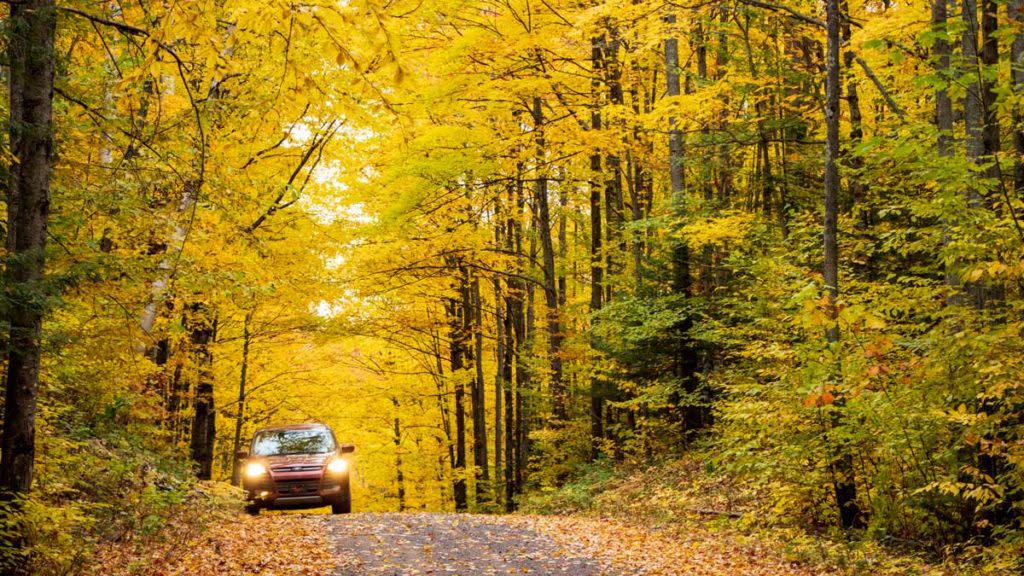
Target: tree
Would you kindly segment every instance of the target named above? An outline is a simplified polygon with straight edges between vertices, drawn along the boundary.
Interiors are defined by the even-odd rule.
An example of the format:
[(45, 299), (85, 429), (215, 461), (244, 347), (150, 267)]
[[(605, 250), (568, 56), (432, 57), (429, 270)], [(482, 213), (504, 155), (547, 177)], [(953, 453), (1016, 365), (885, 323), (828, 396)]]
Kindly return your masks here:
[[(825, 335), (827, 345), (834, 350), (839, 347), (840, 335), (837, 305), (840, 292), (839, 283), (839, 259), (837, 235), (838, 213), (840, 136), (839, 132), (840, 68), (839, 56), (841, 39), (840, 31), (842, 16), (838, 0), (829, 0), (826, 4), (827, 18), (826, 77), (826, 94), (825, 109), (826, 133), (824, 188), (824, 265), (823, 274), (826, 298), (825, 308), (828, 322)], [(862, 526), (852, 463), (852, 458), (843, 445), (835, 448), (839, 453), (831, 455), (835, 497), (842, 527), (847, 529)], [(834, 402), (832, 421), (833, 428), (843, 425), (842, 411), (843, 403), (841, 397)]]
[(7, 251), (5, 293), (9, 331), (7, 341), (3, 440), (0, 461), (0, 492), (6, 500), (27, 494), (32, 488), (35, 453), (36, 418), (42, 345), (42, 326), (48, 298), (45, 257), (50, 210), (50, 188), (53, 154), (53, 100), (56, 60), (54, 48), (57, 12), (53, 0), (34, 0), (10, 6), (8, 49), (10, 68), (10, 115), (9, 132), (11, 151), (17, 162), (10, 168), (7, 189)]

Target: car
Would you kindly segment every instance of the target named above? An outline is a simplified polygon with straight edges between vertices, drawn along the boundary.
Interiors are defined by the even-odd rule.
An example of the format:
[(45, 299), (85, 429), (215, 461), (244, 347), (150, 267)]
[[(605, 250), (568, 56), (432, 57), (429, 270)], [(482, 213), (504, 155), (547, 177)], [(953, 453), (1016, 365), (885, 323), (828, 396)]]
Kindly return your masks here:
[(258, 515), (261, 509), (293, 509), (314, 508), (329, 505), (333, 514), (342, 514), (351, 512), (351, 498), (349, 476), (350, 464), (346, 456), (356, 450), (352, 444), (339, 444), (331, 428), (322, 423), (308, 423), (261, 428), (254, 433), (249, 451), (236, 454), (242, 467), (242, 487), (245, 492), (247, 513)]

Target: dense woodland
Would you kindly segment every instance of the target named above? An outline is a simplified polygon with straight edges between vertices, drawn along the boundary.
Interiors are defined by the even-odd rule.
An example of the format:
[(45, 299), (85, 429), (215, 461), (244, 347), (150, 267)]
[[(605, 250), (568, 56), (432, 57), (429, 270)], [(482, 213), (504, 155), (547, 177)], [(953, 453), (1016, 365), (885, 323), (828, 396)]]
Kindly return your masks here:
[(358, 447), (354, 483), (357, 510), (513, 511), (532, 495), (556, 490), (593, 463), (640, 466), (684, 456), (754, 493), (758, 519), (929, 554), (978, 557), (994, 571), (1020, 571), (1024, 531), (1024, 1), (788, 0), (660, 1), (464, 0), (27, 0), (4, 3), (4, 115), (10, 126), (0, 149), (5, 199), (1, 312), (4, 384), (0, 535), (9, 567), (31, 555), (39, 571), (74, 572), (94, 544), (160, 528), (163, 509), (179, 503), (188, 478), (238, 480), (233, 455), (262, 424), (321, 419)]

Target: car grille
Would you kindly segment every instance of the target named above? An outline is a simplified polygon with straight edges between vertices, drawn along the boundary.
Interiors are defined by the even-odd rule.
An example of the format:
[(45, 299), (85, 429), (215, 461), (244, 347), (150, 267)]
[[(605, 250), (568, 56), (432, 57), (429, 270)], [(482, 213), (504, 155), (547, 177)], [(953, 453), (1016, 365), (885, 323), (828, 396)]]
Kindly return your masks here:
[(272, 468), (273, 472), (293, 472), (314, 471), (318, 471), (323, 467), (320, 465), (296, 465), (294, 466), (281, 466)]
[(284, 496), (294, 496), (317, 495), (319, 487), (319, 480), (293, 480), (291, 481), (275, 481), (276, 489), (279, 495)]

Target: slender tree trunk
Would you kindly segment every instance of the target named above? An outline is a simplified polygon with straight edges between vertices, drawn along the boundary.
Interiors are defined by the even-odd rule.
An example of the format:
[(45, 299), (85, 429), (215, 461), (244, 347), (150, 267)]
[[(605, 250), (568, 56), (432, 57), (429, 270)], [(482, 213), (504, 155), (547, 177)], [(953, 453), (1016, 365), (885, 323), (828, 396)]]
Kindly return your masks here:
[[(605, 290), (604, 301), (612, 302), (614, 290), (612, 278), (617, 278), (621, 266), (616, 261), (616, 257), (623, 252), (623, 230), (624, 216), (622, 210), (622, 175), (621, 160), (618, 154), (610, 151), (607, 155), (605, 165), (605, 235), (606, 243), (604, 247), (605, 255)], [(605, 46), (603, 61), (609, 101), (612, 106), (621, 106), (625, 100), (621, 81), (622, 71), (618, 53), (622, 46), (622, 42), (616, 30), (612, 30), (609, 35), (609, 40)]]
[(7, 259), (4, 281), (4, 295), (8, 302), (7, 372), (5, 378), (5, 395), (2, 452), (0, 456), (0, 501), (15, 498), (31, 491), (34, 470), (36, 416), (41, 350), (41, 336), (45, 307), (39, 293), (44, 289), (45, 253), (50, 207), (50, 181), (53, 162), (52, 102), (55, 62), (54, 46), (56, 11), (53, 0), (28, 0), (9, 5), (8, 42), (10, 117), (9, 131), (11, 155), (19, 160), (10, 167), (7, 194)]
[[(846, 77), (846, 92), (845, 97), (849, 111), (850, 121), (849, 143), (847, 151), (846, 165), (850, 167), (852, 172), (848, 179), (848, 193), (851, 207), (864, 202), (865, 188), (857, 172), (862, 168), (863, 162), (854, 155), (854, 150), (861, 142), (863, 137), (862, 118), (857, 83), (853, 68), (853, 64), (856, 56), (851, 45), (852, 31), (849, 14), (849, 0), (841, 0), (840, 8), (845, 16), (841, 21), (840, 26), (841, 39), (845, 48), (843, 55), (843, 64)], [(861, 216), (860, 223), (866, 225), (871, 221), (869, 211), (865, 210)]]
[[(432, 330), (432, 350), (435, 361), (437, 397), (441, 428), (444, 435), (444, 443), (447, 450), (447, 461), (453, 468), (456, 461), (454, 443), (451, 430), (450, 411), (448, 404), (448, 389), (445, 378), (444, 361), (440, 336), (438, 332)], [(439, 456), (439, 468), (440, 480), (444, 480), (444, 456)], [(442, 509), (447, 509), (443, 506), (448, 502), (448, 489), (442, 488)], [(445, 306), (446, 314), (448, 314), (448, 310)]]
[(193, 415), (190, 440), (190, 452), (192, 458), (198, 466), (197, 475), (199, 479), (207, 480), (211, 479), (216, 431), (215, 424), (213, 358), (210, 348), (216, 333), (216, 320), (211, 320), (208, 316), (206, 307), (201, 305), (192, 305), (189, 311), (190, 340), (192, 347), (191, 352), (196, 364), (196, 385), (193, 400)]
[(567, 280), (565, 267), (568, 260), (567, 223), (567, 203), (568, 195), (564, 190), (560, 190), (558, 196), (559, 211), (558, 218), (558, 258), (562, 265), (558, 270), (557, 279), (557, 301), (560, 310), (565, 310), (567, 299)]
[[(505, 361), (505, 305), (501, 289), (500, 280), (496, 275), (493, 279), (493, 290), (495, 306), (495, 327), (496, 331), (495, 360), (495, 366), (494, 407), (495, 411), (494, 424), (494, 466), (495, 500), (500, 502), (502, 496), (501, 489), (501, 483), (503, 471), (503, 408), (504, 392), (509, 380), (504, 377), (506, 368)], [(496, 248), (500, 248), (500, 232), (496, 231)]]
[[(465, 388), (462, 371), (464, 367), (464, 324), (462, 318), (466, 311), (461, 308), (462, 299), (451, 298), (448, 303), (448, 312), (450, 327), (450, 370), (454, 385), (455, 421), (456, 434), (455, 447), (455, 457), (453, 465), (453, 487), (456, 511), (468, 510), (465, 413)], [(460, 295), (465, 289), (464, 269), (460, 266), (458, 270), (459, 276), (459, 288)]]
[[(505, 389), (505, 443), (506, 451), (505, 486), (505, 503), (507, 511), (513, 511), (516, 505), (515, 497), (520, 491), (525, 473), (526, 456), (524, 438), (525, 417), (523, 413), (525, 405), (524, 396), (530, 388), (530, 375), (527, 364), (528, 342), (525, 296), (526, 288), (521, 278), (525, 271), (525, 256), (523, 252), (523, 222), (524, 210), (522, 170), (520, 165), (515, 186), (512, 190), (514, 211), (507, 220), (506, 246), (508, 250), (516, 255), (514, 269), (516, 274), (506, 279), (508, 294), (506, 298), (506, 370), (507, 385)], [(513, 380), (513, 359), (514, 363), (514, 385)]]
[[(686, 215), (684, 156), (683, 139), (675, 118), (669, 117), (669, 162), (672, 212), (679, 226)], [(684, 390), (689, 397), (695, 391), (695, 357), (690, 345), (688, 333), (692, 321), (686, 317), (674, 327), (675, 337), (675, 374), (683, 383)], [(672, 246), (672, 289), (676, 294), (689, 295), (692, 286), (691, 271), (691, 256), (688, 244), (682, 239), (677, 239)], [(678, 40), (670, 37), (665, 40), (665, 66), (668, 97), (677, 97), (681, 94)], [(688, 432), (696, 430), (704, 424), (704, 410), (691, 404), (682, 407), (683, 425)], [(681, 395), (675, 392), (671, 403), (676, 404)], [(675, 23), (675, 16), (671, 15), (666, 18), (670, 24)]]
[[(529, 370), (529, 356), (532, 352), (536, 331), (535, 296), (535, 287), (533, 283), (527, 283), (525, 288), (526, 296), (524, 319), (522, 349), (517, 357), (517, 393), (516, 398), (517, 460), (516, 479), (517, 493), (521, 493), (527, 479), (530, 450), (529, 433), (533, 426), (534, 389), (532, 374)], [(532, 264), (537, 261), (536, 234), (530, 234), (530, 243), (526, 261)], [(518, 376), (521, 371), (522, 377)]]
[[(717, 155), (716, 168), (718, 177), (717, 190), (718, 201), (722, 206), (730, 203), (732, 194), (731, 167), (731, 160), (728, 146), (720, 143), (717, 147)], [(729, 59), (729, 38), (726, 28), (732, 11), (724, 7), (719, 9), (719, 16), (716, 53), (715, 79), (719, 81), (724, 78)], [(719, 119), (719, 127), (725, 128), (727, 121), (725, 106), (729, 102), (726, 96)]]
[(515, 372), (515, 395), (513, 391), (513, 358), (518, 358), (520, 353), (519, 335), (522, 334), (522, 319), (523, 313), (521, 296), (508, 295), (506, 299), (506, 323), (505, 332), (507, 341), (506, 346), (505, 370), (506, 382), (504, 391), (505, 417), (505, 467), (504, 471), (505, 493), (505, 507), (508, 512), (515, 510), (515, 496), (518, 490), (517, 473), (521, 456), (518, 450), (515, 424), (518, 418), (517, 410), (519, 403), (519, 386), (524, 377), (520, 373), (522, 365), (516, 359)]
[[(948, 0), (932, 0), (931, 24), (936, 35), (932, 50), (933, 65), (942, 82), (935, 92), (935, 124), (938, 132), (937, 141), (937, 150), (940, 157), (949, 157), (953, 155), (953, 134), (954, 126), (952, 101), (949, 94), (948, 85), (953, 82), (951, 45), (946, 37), (948, 21)], [(962, 304), (960, 280), (955, 264), (945, 263), (944, 273), (946, 284), (950, 289), (947, 303), (953, 305)], [(947, 245), (950, 240), (949, 230), (950, 222), (944, 222), (943, 243)]]
[[(683, 138), (675, 117), (669, 116), (669, 166), (671, 193), (671, 204), (675, 218), (682, 218), (685, 214), (685, 182)], [(681, 94), (678, 43), (677, 38), (667, 38), (665, 42), (665, 59), (667, 90), (667, 97), (677, 97)], [(673, 285), (676, 292), (688, 291), (690, 282), (689, 257), (689, 250), (686, 243), (677, 241), (673, 248)], [(676, 18), (674, 14), (666, 17), (667, 22), (674, 25)]]
[(398, 511), (403, 513), (406, 509), (406, 493), (405, 478), (402, 457), (402, 433), (400, 417), (400, 405), (397, 397), (392, 397), (391, 400), (395, 411), (393, 421), (393, 440), (395, 448), (395, 465), (398, 505)]
[[(945, 35), (948, 22), (948, 0), (933, 0), (932, 7), (932, 24), (936, 37), (932, 50), (935, 69), (943, 82), (935, 91), (935, 121), (938, 132), (938, 151), (940, 156), (952, 156), (953, 122), (953, 112), (952, 103), (948, 90), (948, 84), (952, 82), (951, 59), (951, 47)], [(1013, 0), (1020, 2), (1024, 0)]]
[[(962, 65), (967, 85), (964, 100), (965, 144), (967, 158), (975, 163), (980, 163), (984, 153), (983, 115), (978, 52), (979, 29), (977, 0), (962, 0), (962, 18), (965, 26), (962, 37)], [(975, 206), (980, 205), (980, 196), (977, 189), (970, 189), (968, 193), (968, 205)]]
[(983, 69), (981, 80), (983, 135), (983, 147), (985, 162), (990, 164), (986, 171), (987, 177), (997, 181), (1001, 176), (1000, 170), (995, 161), (1000, 149), (1000, 127), (997, 106), (996, 82), (989, 77), (988, 70), (994, 73), (999, 61), (998, 32), (998, 4), (996, 0), (982, 0), (982, 15), (981, 20), (982, 42), (980, 58)]
[(472, 411), (474, 442), (473, 446), (474, 458), (474, 466), (476, 478), (475, 487), (477, 505), (489, 498), (490, 490), (490, 478), (488, 456), (485, 397), (485, 387), (483, 365), (483, 334), (481, 294), (479, 277), (474, 273), (471, 285), (471, 299), (473, 323), (472, 328), (474, 336), (474, 363), (476, 373), (472, 390)]
[[(999, 64), (998, 31), (998, 11), (999, 3), (995, 0), (982, 0), (981, 32), (982, 36), (981, 63), (982, 67), (981, 84), (983, 128), (984, 162), (989, 164), (985, 174), (994, 190), (1003, 190), (1002, 174), (999, 166), (1000, 132), (997, 104), (996, 82), (990, 74), (995, 74)], [(984, 521), (982, 533), (985, 538), (991, 538), (997, 526), (1007, 525), (1013, 516), (1013, 497), (1005, 493), (998, 501), (985, 506), (980, 515)], [(976, 306), (980, 309), (999, 309), (1005, 302), (1005, 286), (1000, 280), (978, 282), (975, 291)], [(1008, 467), (1006, 458), (995, 450), (982, 448), (977, 455), (977, 468), (988, 477), (998, 479), (1005, 475)], [(1003, 402), (1002, 398), (987, 397), (980, 400), (980, 411), (990, 418), (999, 412)], [(985, 432), (980, 446), (994, 446), (1009, 440), (1004, 437), (1000, 438), (1000, 429)], [(1015, 81), (1020, 72), (1014, 69), (1012, 58), (1016, 43), (1016, 37), (1011, 47), (1011, 74), (1012, 88), (1017, 89)], [(998, 204), (994, 198), (987, 203), (993, 207)], [(1019, 128), (1014, 125), (1014, 136)], [(1018, 154), (1015, 161), (1021, 161)]]
[(543, 166), (545, 154), (544, 119), (541, 99), (538, 97), (533, 100), (533, 113), (535, 136), (537, 151), (537, 167), (535, 197), (537, 220), (537, 228), (541, 246), (548, 339), (548, 352), (551, 371), (551, 389), (554, 424), (559, 425), (567, 420), (565, 389), (563, 378), (563, 363), (561, 355), (562, 334), (555, 265), (555, 257), (552, 236), (548, 186), (546, 170)]
[[(590, 285), (590, 312), (593, 317), (602, 307), (604, 272), (603, 265), (602, 194), (600, 182), (602, 166), (600, 151), (595, 151), (590, 157), (591, 180), (589, 186), (589, 197), (591, 230), (590, 263), (591, 280)], [(599, 456), (601, 441), (604, 437), (603, 418), (604, 395), (600, 378), (595, 374), (590, 379), (591, 456), (595, 459)], [(592, 81), (593, 103), (591, 117), (591, 129), (596, 133), (602, 129), (602, 121), (600, 104), (601, 84), (600, 79), (603, 72), (603, 37), (595, 37), (592, 41)], [(591, 334), (590, 343), (593, 354), (597, 354), (595, 337)], [(592, 333), (596, 326), (596, 317), (591, 327)]]
[(240, 486), (240, 468), (237, 455), (241, 448), (241, 439), (243, 426), (246, 418), (245, 412), (246, 408), (246, 392), (251, 336), (250, 325), (255, 311), (249, 310), (246, 315), (243, 324), (243, 343), (236, 416), (233, 440), (232, 459), (232, 484)]
[(1013, 138), (1015, 154), (1014, 159), (1014, 190), (1018, 199), (1024, 197), (1024, 114), (1019, 99), (1024, 97), (1024, 0), (1009, 0), (1007, 4), (1007, 11), (1009, 19), (1013, 21), (1019, 32), (1014, 35), (1011, 47), (1011, 76), (1013, 91), (1017, 99), (1013, 108)]
[[(707, 36), (703, 19), (699, 19), (695, 26), (693, 50), (696, 58), (697, 78), (699, 85), (703, 86), (708, 80)], [(701, 177), (699, 183), (702, 197), (706, 203), (712, 202), (714, 190), (711, 184), (713, 167), (711, 162), (701, 162)], [(703, 123), (701, 128), (702, 144), (706, 145), (711, 139), (711, 128), (709, 123)], [(673, 126), (676, 122), (675, 118), (670, 118), (670, 140), (672, 136)], [(679, 158), (682, 157), (683, 152), (680, 140)], [(678, 66), (678, 47), (674, 56)], [(668, 65), (669, 56), (666, 49), (666, 69)], [(670, 146), (670, 157), (672, 151)]]
[[(992, 81), (987, 79), (987, 70), (993, 70), (998, 60), (998, 44), (995, 36), (996, 24), (995, 3), (990, 0), (983, 0), (984, 13), (979, 27), (977, 0), (964, 0), (962, 4), (962, 16), (964, 23), (962, 42), (963, 67), (967, 84), (964, 105), (966, 155), (969, 161), (977, 165), (992, 163), (983, 173), (987, 180), (986, 186), (999, 186), (999, 169), (995, 162), (995, 155), (999, 149), (999, 126), (996, 116), (994, 87)], [(968, 283), (965, 291), (972, 305), (979, 310), (984, 309), (988, 301), (1001, 299), (997, 290), (981, 281)], [(970, 188), (967, 193), (968, 208), (982, 208), (987, 189)], [(979, 38), (983, 32), (984, 36), (979, 59)]]
[[(669, 117), (669, 170), (671, 191), (672, 195), (671, 200), (674, 211), (678, 212), (684, 201), (683, 193), (685, 184), (683, 137), (677, 120), (674, 115)], [(665, 40), (665, 61), (667, 88), (666, 95), (671, 98), (681, 96), (679, 55), (678, 48), (678, 39), (672, 37)], [(672, 14), (666, 17), (666, 21), (671, 25), (676, 23), (676, 16)]]
[[(838, 346), (840, 335), (838, 322), (837, 303), (839, 292), (837, 227), (838, 219), (838, 202), (840, 182), (838, 164), (840, 149), (839, 123), (840, 79), (840, 22), (842, 18), (838, 0), (827, 0), (826, 95), (825, 109), (826, 137), (824, 183), (824, 259), (823, 274), (827, 299), (826, 314), (829, 322), (825, 337), (830, 348)], [(846, 529), (861, 526), (856, 487), (853, 476), (853, 461), (845, 447), (832, 447), (838, 453), (830, 455), (835, 495), (842, 527)], [(834, 393), (835, 403), (832, 409), (832, 426), (836, 427), (842, 424), (842, 398), (839, 390)]]

